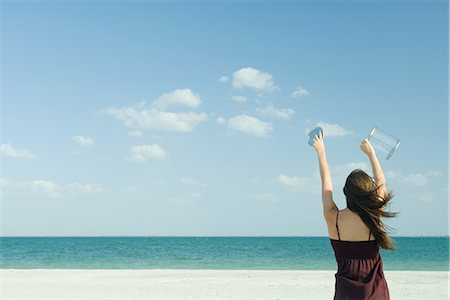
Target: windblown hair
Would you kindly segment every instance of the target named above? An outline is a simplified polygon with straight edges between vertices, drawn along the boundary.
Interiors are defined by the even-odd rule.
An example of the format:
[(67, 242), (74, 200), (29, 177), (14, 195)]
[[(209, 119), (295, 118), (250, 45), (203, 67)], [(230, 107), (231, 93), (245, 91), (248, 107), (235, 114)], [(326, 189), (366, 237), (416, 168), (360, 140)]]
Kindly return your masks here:
[(395, 248), (391, 239), (388, 234), (391, 230), (391, 228), (382, 222), (382, 217), (389, 218), (394, 217), (398, 214), (395, 212), (386, 211), (384, 208), (393, 197), (392, 191), (384, 193), (384, 196), (380, 196), (379, 190), (382, 186), (377, 186), (373, 178), (363, 171), (358, 169), (351, 172), (347, 179), (343, 190), (346, 197), (347, 207), (353, 212), (358, 214), (362, 220), (370, 230), (373, 236), (374, 236), (379, 247), (389, 250), (394, 250)]

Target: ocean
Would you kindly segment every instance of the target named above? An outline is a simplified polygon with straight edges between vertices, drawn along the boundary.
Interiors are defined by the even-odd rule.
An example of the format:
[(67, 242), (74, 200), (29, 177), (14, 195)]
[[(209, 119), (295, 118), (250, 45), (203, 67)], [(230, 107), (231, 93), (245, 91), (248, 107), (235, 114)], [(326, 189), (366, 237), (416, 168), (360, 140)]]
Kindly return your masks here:
[[(0, 237), (0, 250), (1, 254), (0, 269), (32, 269), (37, 268), (54, 269), (242, 269), (265, 270), (336, 270), (336, 265), (329, 239), (325, 237)], [(410, 270), (449, 271), (449, 237), (395, 237), (394, 241), (397, 249), (393, 251), (380, 250), (385, 270)]]

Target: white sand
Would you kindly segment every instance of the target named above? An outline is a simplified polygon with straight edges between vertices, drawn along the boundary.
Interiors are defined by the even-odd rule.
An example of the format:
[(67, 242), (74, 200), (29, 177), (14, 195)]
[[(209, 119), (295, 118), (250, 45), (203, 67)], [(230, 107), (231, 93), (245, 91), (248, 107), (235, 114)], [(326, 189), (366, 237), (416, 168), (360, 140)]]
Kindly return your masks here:
[[(45, 269), (30, 270), (2, 269), (1, 274), (1, 294), (0, 299), (155, 299), (332, 299), (334, 292), (334, 271), (291, 271), (229, 270), (79, 270), (57, 269), (53, 270)], [(392, 299), (448, 299), (449, 272), (422, 272), (400, 271), (385, 271)]]

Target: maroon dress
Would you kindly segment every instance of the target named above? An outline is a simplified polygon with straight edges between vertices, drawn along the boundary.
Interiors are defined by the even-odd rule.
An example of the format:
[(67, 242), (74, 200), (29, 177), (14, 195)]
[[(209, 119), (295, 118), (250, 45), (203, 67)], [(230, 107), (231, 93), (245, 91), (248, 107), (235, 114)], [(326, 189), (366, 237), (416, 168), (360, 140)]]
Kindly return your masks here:
[(338, 271), (335, 275), (336, 280), (335, 287), (335, 294), (334, 299), (366, 299), (383, 300), (390, 299), (388, 287), (384, 275), (382, 261), (376, 240), (370, 241), (370, 235), (368, 241), (341, 241), (338, 226), (338, 221), (339, 211), (336, 218), (336, 226), (339, 240), (330, 239), (335, 255), (338, 267)]

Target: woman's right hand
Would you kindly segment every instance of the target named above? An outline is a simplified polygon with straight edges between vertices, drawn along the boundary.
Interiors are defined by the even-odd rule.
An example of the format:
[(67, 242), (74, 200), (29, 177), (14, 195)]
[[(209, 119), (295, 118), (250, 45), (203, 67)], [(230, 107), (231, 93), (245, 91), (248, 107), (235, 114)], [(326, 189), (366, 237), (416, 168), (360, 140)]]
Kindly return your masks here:
[(317, 153), (323, 152), (324, 148), (325, 150), (325, 145), (323, 139), (323, 133), (321, 130), (320, 133), (314, 137), (313, 147)]
[(364, 139), (361, 143), (360, 147), (361, 151), (365, 153), (366, 155), (370, 156), (375, 154), (375, 151), (373, 147), (369, 141), (368, 139)]

